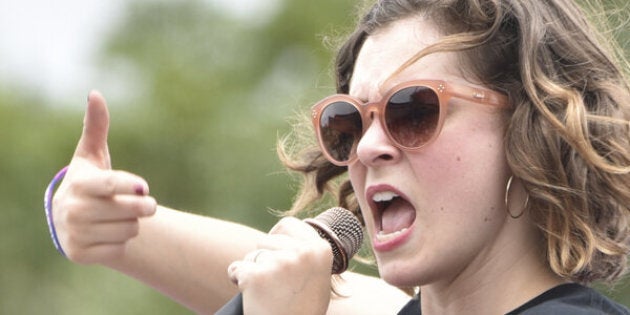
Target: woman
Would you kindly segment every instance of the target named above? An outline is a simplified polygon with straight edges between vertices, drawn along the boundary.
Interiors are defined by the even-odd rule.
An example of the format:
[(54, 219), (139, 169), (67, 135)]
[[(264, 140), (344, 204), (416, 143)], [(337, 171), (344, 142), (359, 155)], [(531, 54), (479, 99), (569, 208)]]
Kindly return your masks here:
[[(400, 310), (405, 314), (595, 313), (629, 314), (628, 310), (584, 286), (598, 280), (612, 283), (624, 275), (630, 243), (630, 139), (630, 92), (623, 62), (616, 59), (596, 33), (573, 1), (473, 0), (450, 1), (380, 0), (371, 7), (339, 52), (336, 65), (339, 94), (315, 104), (312, 115), (320, 147), (302, 147), (296, 155), (281, 154), (289, 168), (305, 173), (305, 184), (292, 212), (296, 214), (327, 191), (337, 191), (340, 204), (354, 211), (364, 221), (382, 279), (396, 288), (419, 288), (419, 295)], [(230, 280), (242, 291), (246, 313), (396, 313), (405, 302), (399, 291), (369, 277), (348, 273), (340, 289), (347, 299), (330, 293), (330, 249), (305, 222), (285, 217), (266, 235), (239, 225), (160, 208), (148, 194), (148, 184), (133, 174), (110, 171), (106, 146), (107, 114), (103, 98), (91, 93), (84, 132), (67, 175), (54, 200), (54, 216), (60, 242), (71, 260), (82, 263), (100, 263), (138, 278), (202, 313), (220, 306), (232, 295)], [(221, 274), (229, 264), (228, 277)]]

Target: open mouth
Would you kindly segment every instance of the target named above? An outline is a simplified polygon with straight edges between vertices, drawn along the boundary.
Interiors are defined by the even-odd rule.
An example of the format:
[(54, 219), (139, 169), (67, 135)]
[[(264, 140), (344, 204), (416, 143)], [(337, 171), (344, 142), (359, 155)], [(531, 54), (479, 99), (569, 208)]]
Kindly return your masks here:
[(375, 210), (375, 227), (377, 231), (376, 239), (380, 241), (385, 241), (393, 239), (407, 230), (414, 223), (416, 216), (415, 208), (405, 199), (395, 192), (389, 191), (381, 191), (374, 194), (372, 197), (373, 206)]

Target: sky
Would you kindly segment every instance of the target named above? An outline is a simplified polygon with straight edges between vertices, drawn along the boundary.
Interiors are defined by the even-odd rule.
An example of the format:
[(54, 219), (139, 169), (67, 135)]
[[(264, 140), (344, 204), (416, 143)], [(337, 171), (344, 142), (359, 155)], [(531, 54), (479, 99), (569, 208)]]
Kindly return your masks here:
[(62, 98), (77, 93), (80, 89), (84, 95), (90, 81), (89, 77), (94, 70), (90, 61), (99, 43), (99, 39), (120, 14), (122, 0), (58, 0), (54, 1), (38, 0), (0, 0), (0, 84), (8, 84), (28, 87), (50, 98)]
[[(83, 99), (88, 92), (99, 83), (94, 81), (96, 69), (92, 61), (102, 42), (102, 38), (123, 15), (126, 0), (0, 0), (0, 85), (24, 87), (51, 100)], [(273, 9), (278, 7), (281, 0), (203, 0), (210, 5), (214, 5), (231, 15), (245, 19), (252, 14), (273, 13)]]

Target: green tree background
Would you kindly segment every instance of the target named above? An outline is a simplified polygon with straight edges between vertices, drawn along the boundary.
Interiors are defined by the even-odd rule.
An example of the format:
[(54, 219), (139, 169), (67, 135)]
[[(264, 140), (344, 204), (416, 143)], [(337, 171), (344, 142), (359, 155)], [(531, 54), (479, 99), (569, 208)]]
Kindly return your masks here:
[[(291, 202), (295, 183), (276, 160), (275, 141), (290, 130), (290, 119), (296, 112), (305, 110), (314, 101), (334, 91), (330, 74), (332, 51), (322, 43), (347, 31), (354, 22), (354, 0), (294, 0), (282, 2), (277, 12), (268, 19), (245, 21), (231, 17), (200, 0), (175, 1), (131, 1), (110, 34), (103, 41), (98, 59), (103, 82), (118, 81), (123, 96), (109, 99), (111, 118), (110, 148), (114, 167), (143, 175), (151, 185), (151, 191), (161, 204), (189, 211), (241, 222), (267, 231), (276, 220), (268, 209), (287, 209)], [(53, 174), (69, 161), (81, 131), (84, 100), (75, 100), (70, 104), (57, 104), (28, 88), (12, 86), (10, 82), (0, 82), (0, 139), (3, 149), (0, 159), (0, 201), (3, 217), (0, 223), (0, 314), (177, 314), (190, 312), (151, 289), (125, 276), (99, 266), (81, 266), (70, 263), (56, 253), (50, 241), (42, 208), (43, 191)], [(623, 282), (613, 291), (604, 291), (619, 301), (630, 306), (630, 288)], [(620, 43), (628, 43), (628, 31), (621, 33)]]

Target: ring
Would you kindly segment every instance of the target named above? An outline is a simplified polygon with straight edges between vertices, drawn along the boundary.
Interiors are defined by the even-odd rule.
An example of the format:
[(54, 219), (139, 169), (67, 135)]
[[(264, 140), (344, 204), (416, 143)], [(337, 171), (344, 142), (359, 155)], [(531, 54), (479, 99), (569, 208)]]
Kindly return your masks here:
[(252, 256), (248, 260), (255, 263), (257, 262), (257, 260), (262, 253), (264, 252), (268, 252), (270, 250), (264, 249), (258, 249), (256, 250), (250, 254)]

